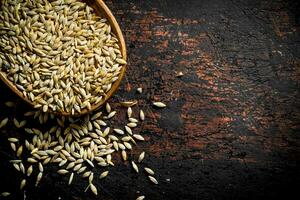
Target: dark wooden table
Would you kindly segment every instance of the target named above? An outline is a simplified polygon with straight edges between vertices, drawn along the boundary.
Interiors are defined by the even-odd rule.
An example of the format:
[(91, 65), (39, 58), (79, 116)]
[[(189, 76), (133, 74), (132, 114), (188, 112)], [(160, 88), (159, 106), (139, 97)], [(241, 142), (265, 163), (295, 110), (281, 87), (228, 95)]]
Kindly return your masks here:
[[(78, 178), (70, 188), (66, 183), (67, 178), (63, 179), (50, 170), (38, 188), (27, 188), (26, 199), (71, 199), (91, 200), (96, 199), (136, 199), (136, 191), (140, 191), (149, 199), (187, 200), (222, 199), (272, 199), (281, 196), (285, 199), (297, 192), (300, 179), (300, 116), (299, 111), (300, 105), (299, 24), (299, 4), (295, 1), (273, 0), (187, 0), (155, 0), (151, 1), (123, 0), (107, 2), (120, 24), (127, 42), (129, 62), (126, 76), (112, 101), (116, 102), (121, 99), (138, 99), (141, 107), (146, 111), (148, 119), (141, 129), (147, 140), (136, 147), (136, 154), (144, 150), (148, 153), (145, 163), (155, 169), (160, 183), (155, 187), (143, 176), (134, 174), (127, 164), (118, 163), (107, 179), (96, 184), (100, 189), (100, 195), (96, 198), (91, 194), (82, 192), (87, 184)], [(10, 199), (23, 199), (23, 194), (18, 192), (19, 182), (18, 176), (7, 162), (11, 157), (11, 151), (5, 139), (11, 130), (2, 130), (0, 134), (0, 175), (1, 185), (0, 190), (15, 190)], [(163, 110), (154, 110), (149, 104), (154, 100), (160, 100), (167, 103), (168, 107)], [(1, 116), (18, 114), (18, 110), (11, 110), (1, 105)], [(11, 93), (1, 84), (1, 93), (3, 101), (11, 98)], [(136, 87), (142, 87), (144, 91), (143, 95), (136, 95)], [(176, 78), (176, 72), (184, 72), (184, 77)]]

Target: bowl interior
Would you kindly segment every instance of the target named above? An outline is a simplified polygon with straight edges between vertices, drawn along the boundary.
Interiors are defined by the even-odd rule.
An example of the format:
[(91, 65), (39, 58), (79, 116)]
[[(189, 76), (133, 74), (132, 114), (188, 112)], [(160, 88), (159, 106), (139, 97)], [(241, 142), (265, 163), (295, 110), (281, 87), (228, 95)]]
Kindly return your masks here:
[[(112, 13), (106, 5), (102, 0), (97, 0), (89, 1), (91, 0), (87, 0), (83, 2), (86, 2), (89, 6), (93, 7), (96, 14), (107, 19), (108, 20), (113, 32), (119, 41), (120, 50), (124, 60), (128, 59), (127, 58), (125, 41), (121, 30), (115, 18)], [(81, 113), (77, 113), (76, 114), (71, 116), (77, 116), (89, 113), (101, 107), (113, 94), (116, 91), (120, 84), (125, 73), (126, 69), (126, 65), (122, 65), (122, 68), (120, 72), (118, 80), (117, 80), (113, 83), (111, 88), (106, 95), (99, 103), (92, 105), (90, 110), (86, 109), (81, 110)], [(0, 71), (0, 79), (15, 93), (21, 98), (25, 101), (33, 106), (33, 102), (23, 95), (23, 94), (12, 82), (8, 80), (6, 73)], [(56, 114), (66, 116), (68, 116), (72, 114), (68, 112), (58, 112), (48, 111)]]

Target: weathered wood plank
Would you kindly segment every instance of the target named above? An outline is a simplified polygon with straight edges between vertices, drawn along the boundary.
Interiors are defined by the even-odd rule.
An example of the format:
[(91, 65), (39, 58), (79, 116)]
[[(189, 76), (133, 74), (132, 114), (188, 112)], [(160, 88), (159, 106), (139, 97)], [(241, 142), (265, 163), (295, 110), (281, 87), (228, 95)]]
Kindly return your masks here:
[[(149, 120), (141, 127), (148, 141), (137, 146), (136, 155), (145, 149), (150, 156), (145, 160), (145, 165), (151, 165), (157, 172), (160, 185), (152, 186), (144, 177), (135, 175), (128, 167), (121, 164), (114, 168), (108, 178), (98, 184), (100, 196), (96, 198), (82, 192), (86, 184), (77, 179), (72, 187), (66, 187), (66, 181), (50, 173), (46, 175), (39, 189), (29, 188), (27, 195), (29, 199), (57, 199), (59, 195), (64, 199), (134, 199), (136, 191), (141, 191), (149, 199), (269, 199), (283, 195), (289, 195), (296, 191), (294, 183), (299, 181), (300, 174), (299, 167), (300, 156), (299, 125), (300, 116), (299, 111), (300, 103), (299, 82), (300, 78), (299, 57), (299, 18), (296, 14), (298, 3), (291, 1), (272, 1), (268, 0), (258, 1), (209, 1), (199, 0), (181, 1), (177, 0), (145, 1), (107, 1), (116, 16), (126, 37), (129, 61), (127, 74), (120, 88), (112, 101), (138, 98)], [(8, 134), (4, 130), (0, 135), (0, 164), (1, 171), (8, 172), (1, 175), (3, 182), (8, 182), (6, 188), (19, 188), (13, 178), (14, 171), (5, 161), (11, 157), (8, 145), (2, 139)], [(154, 110), (149, 104), (154, 100), (159, 100), (167, 103), (168, 107), (163, 110)], [(3, 100), (11, 94), (1, 86)], [(2, 113), (18, 114), (17, 110), (11, 111), (3, 107)], [(142, 87), (144, 91), (140, 96), (136, 94), (136, 87)], [(180, 70), (185, 75), (180, 78), (175, 76)]]

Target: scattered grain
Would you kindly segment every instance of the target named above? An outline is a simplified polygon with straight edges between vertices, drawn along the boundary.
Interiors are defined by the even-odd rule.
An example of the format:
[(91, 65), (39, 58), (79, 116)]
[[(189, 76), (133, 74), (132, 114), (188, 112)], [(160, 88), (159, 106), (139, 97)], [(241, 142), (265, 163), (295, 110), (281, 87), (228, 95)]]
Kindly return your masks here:
[(155, 107), (162, 108), (166, 107), (166, 104), (165, 104), (161, 102), (153, 102), (153, 104)]
[(139, 171), (138, 167), (133, 160), (131, 163), (134, 170), (134, 172), (135, 170), (137, 174)]
[(144, 169), (148, 174), (153, 175), (154, 175), (154, 171), (150, 168), (145, 167)]
[(8, 118), (3, 119), (0, 123), (0, 128), (4, 127), (7, 123), (8, 122)]
[(141, 200), (145, 199), (145, 196), (140, 196), (135, 199), (137, 200)]
[(23, 179), (20, 184), (20, 190), (21, 190), (25, 187), (26, 183), (26, 179)]
[(149, 179), (152, 183), (157, 184), (158, 184), (158, 181), (152, 176), (148, 176)]
[(102, 179), (106, 177), (108, 175), (109, 171), (105, 171), (100, 174), (100, 179)]
[(73, 181), (74, 173), (71, 173), (70, 177), (69, 178), (68, 185), (71, 185), (72, 181)]
[(2, 192), (0, 195), (0, 196), (5, 197), (9, 196), (11, 194), (8, 192)]
[(90, 187), (92, 192), (96, 195), (98, 195), (97, 189), (91, 182)]
[(138, 162), (141, 163), (145, 156), (145, 152), (143, 152), (139, 155)]

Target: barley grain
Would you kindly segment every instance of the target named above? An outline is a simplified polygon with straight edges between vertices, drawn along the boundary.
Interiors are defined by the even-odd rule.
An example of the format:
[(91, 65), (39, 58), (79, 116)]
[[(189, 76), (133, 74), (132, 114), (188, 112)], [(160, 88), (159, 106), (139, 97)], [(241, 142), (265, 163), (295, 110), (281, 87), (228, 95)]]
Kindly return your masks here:
[(42, 163), (39, 163), (39, 171), (41, 172), (45, 171), (44, 170)]
[(143, 110), (140, 110), (140, 114), (139, 115), (141, 120), (144, 121), (145, 120), (145, 116)]
[(27, 176), (30, 176), (32, 174), (33, 170), (33, 166), (31, 164), (29, 168), (28, 166), (27, 172)]
[(133, 137), (138, 140), (143, 141), (145, 140), (144, 137), (138, 134), (134, 134)]
[(134, 161), (131, 161), (132, 166), (135, 172), (138, 173), (139, 171), (138, 167), (135, 163)]
[(73, 180), (74, 173), (71, 173), (70, 177), (69, 178), (68, 185), (72, 185), (71, 184)]
[(78, 171), (82, 166), (81, 162), (80, 164), (76, 165), (73, 169), (74, 171)]
[(140, 196), (135, 199), (137, 200), (141, 200), (145, 199), (145, 196)]
[(128, 134), (133, 135), (131, 128), (127, 126), (125, 126), (125, 129)]
[(121, 135), (124, 135), (124, 131), (120, 129), (113, 129), (114, 131), (115, 132)]
[(39, 173), (37, 177), (35, 186), (37, 187), (37, 186), (40, 182), (42, 178), (43, 174), (44, 173), (40, 172)]
[(135, 99), (134, 101), (130, 101), (120, 102), (121, 105), (125, 107), (131, 107), (137, 104), (137, 102)]
[(20, 190), (21, 190), (25, 187), (26, 183), (26, 179), (23, 179), (20, 184)]
[(23, 164), (24, 163), (20, 163), (19, 166), (20, 166), (20, 170), (24, 175), (25, 173), (25, 168)]
[(113, 111), (109, 113), (107, 117), (107, 119), (109, 119), (115, 116), (116, 112), (117, 111)]
[(157, 184), (158, 184), (158, 181), (152, 176), (148, 176), (149, 179), (152, 183)]
[(148, 174), (153, 175), (154, 175), (154, 171), (152, 169), (145, 167), (144, 169)]
[(98, 195), (97, 188), (91, 183), (90, 182), (90, 187), (92, 192), (96, 195)]
[(128, 106), (127, 113), (128, 118), (130, 118), (132, 115), (132, 109), (133, 108), (129, 107)]
[(64, 175), (68, 173), (69, 173), (69, 171), (64, 169), (61, 169), (56, 172), (59, 174)]
[(137, 124), (133, 122), (131, 122), (127, 124), (128, 127), (133, 128), (137, 126)]
[(123, 160), (126, 161), (127, 159), (127, 154), (125, 150), (122, 150), (121, 152)]
[(89, 171), (85, 172), (82, 176), (84, 178), (89, 177), (91, 173), (91, 171)]
[(8, 122), (8, 118), (3, 119), (0, 123), (0, 128), (4, 127), (7, 123)]
[(161, 102), (153, 102), (153, 104), (155, 107), (162, 108), (166, 107), (166, 104), (165, 104)]
[(17, 151), (17, 156), (20, 157), (23, 151), (23, 146), (20, 146)]
[(104, 171), (106, 172), (102, 172), (100, 175), (100, 179), (102, 179), (106, 177), (108, 175), (109, 171)]
[(106, 109), (107, 113), (110, 113), (111, 112), (111, 108), (109, 103), (106, 103)]
[(20, 140), (16, 138), (8, 138), (8, 141), (14, 143), (18, 142)]
[(143, 152), (139, 155), (138, 162), (141, 163), (145, 156), (145, 152)]
[(87, 168), (86, 166), (82, 167), (77, 171), (77, 174), (83, 173)]
[(89, 183), (91, 184), (93, 180), (94, 176), (94, 173), (92, 171), (91, 174), (89, 176)]
[(13, 164), (14, 168), (18, 171), (20, 171), (20, 168), (18, 164), (14, 163)]
[(10, 196), (10, 193), (8, 192), (2, 192), (0, 195), (0, 196), (5, 197)]

